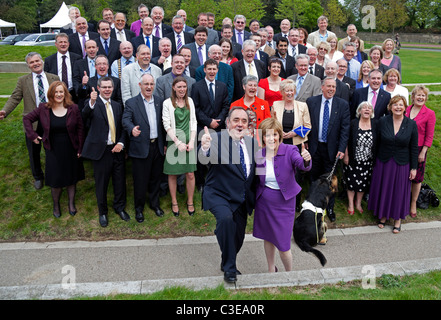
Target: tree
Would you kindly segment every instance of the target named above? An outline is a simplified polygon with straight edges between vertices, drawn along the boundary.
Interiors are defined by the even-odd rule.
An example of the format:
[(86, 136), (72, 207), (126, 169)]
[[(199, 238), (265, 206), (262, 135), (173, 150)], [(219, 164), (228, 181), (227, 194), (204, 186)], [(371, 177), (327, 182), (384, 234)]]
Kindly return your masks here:
[(299, 27), (299, 26), (304, 27), (310, 30), (317, 26), (317, 18), (323, 14), (323, 9), (320, 3), (320, 0), (314, 0), (310, 1), (304, 0), (282, 0), (277, 6), (275, 12), (275, 19), (283, 20), (284, 19), (288, 19), (292, 22), (294, 26)]
[[(4, 20), (16, 23), (17, 30), (19, 31), (32, 32), (37, 25), (37, 21), (38, 17), (37, 15), (38, 9), (36, 0), (19, 0), (17, 1), (10, 1), (2, 5), (2, 11), (1, 15)], [(3, 11), (6, 7), (8, 11)]]
[(348, 18), (343, 10), (341, 5), (338, 0), (331, 0), (329, 1), (328, 1), (324, 11), (324, 15), (328, 18), (329, 23), (328, 21), (329, 26), (341, 26), (345, 24), (347, 22)]
[(240, 0), (220, 0), (218, 4), (218, 12), (219, 12), (216, 24), (220, 26), (222, 21), (225, 17), (229, 17), (233, 20), (236, 15), (240, 14), (245, 16), (248, 23), (252, 19), (256, 19), (260, 21), (265, 14), (265, 7), (261, 0), (246, 0), (248, 1)]
[[(186, 11), (187, 15), (187, 20), (186, 24), (190, 26), (194, 27), (198, 25), (197, 21), (197, 17), (199, 13), (204, 12), (209, 12), (214, 13), (216, 16), (218, 12), (217, 3), (213, 0), (182, 0), (180, 8)], [(215, 19), (218, 20), (220, 19)]]
[(408, 18), (406, 9), (404, 4), (405, 0), (384, 0), (382, 1), (371, 1), (371, 4), (375, 7), (377, 15), (376, 16), (376, 32), (387, 32), (391, 30), (393, 34), (396, 28), (404, 26)]

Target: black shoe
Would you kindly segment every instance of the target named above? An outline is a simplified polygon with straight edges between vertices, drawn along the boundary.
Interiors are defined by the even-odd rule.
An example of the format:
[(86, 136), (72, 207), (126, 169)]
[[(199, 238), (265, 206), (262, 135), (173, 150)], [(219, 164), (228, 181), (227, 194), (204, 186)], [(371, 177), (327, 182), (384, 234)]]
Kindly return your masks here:
[[(236, 275), (241, 275), (241, 272), (240, 271), (236, 269)], [(220, 267), (220, 268), (223, 273), (224, 271), (224, 267), (223, 269), (222, 263)]]
[(116, 213), (121, 217), (121, 219), (125, 221), (129, 221), (130, 219), (130, 217), (125, 210), (123, 210), (119, 212)]
[(334, 210), (330, 208), (330, 209), (327, 210), (327, 214), (329, 219), (330, 219), (331, 222), (335, 222), (336, 218)]
[(56, 218), (60, 218), (61, 216), (61, 212), (59, 212), (53, 211), (53, 216)]
[(34, 187), (37, 191), (38, 190), (42, 189), (44, 184), (43, 181), (44, 180), (35, 180), (34, 185)]
[(178, 209), (178, 211), (174, 211), (173, 208), (174, 207), (178, 207), (178, 204), (177, 203), (175, 204), (172, 203), (171, 205), (171, 209), (174, 216), (177, 217), (178, 217), (180, 213)]
[(144, 220), (144, 216), (142, 212), (138, 211), (136, 211), (136, 213), (135, 218), (138, 223), (142, 223)]
[(72, 211), (70, 210), (69, 209), (69, 213), (71, 216), (75, 216), (77, 212), (77, 210)]
[(159, 207), (151, 207), (151, 208), (155, 213), (158, 217), (163, 217), (164, 215), (164, 211)]
[(107, 215), (105, 214), (101, 215), (99, 215), (99, 222), (101, 226), (102, 227), (106, 227), (108, 226), (108, 222)]
[(225, 272), (224, 274), (224, 278), (225, 282), (231, 283), (235, 283), (237, 280), (237, 278), (236, 273), (229, 272)]
[[(192, 216), (193, 216), (195, 212), (194, 205), (192, 204), (188, 204), (187, 202), (187, 210), (189, 215)], [(193, 210), (192, 211), (188, 208), (191, 207), (193, 207)]]

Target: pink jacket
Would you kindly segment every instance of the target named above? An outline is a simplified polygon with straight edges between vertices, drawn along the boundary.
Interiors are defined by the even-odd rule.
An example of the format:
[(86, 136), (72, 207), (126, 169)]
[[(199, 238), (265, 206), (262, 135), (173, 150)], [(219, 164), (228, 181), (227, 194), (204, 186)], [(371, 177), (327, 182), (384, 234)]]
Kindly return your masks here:
[[(424, 105), (418, 114), (413, 120), (415, 120), (417, 124), (418, 132), (418, 146), (420, 147), (424, 146), (431, 147), (433, 141), (436, 119), (435, 112)], [(410, 117), (410, 112), (413, 105), (410, 105), (406, 110), (405, 116)]]

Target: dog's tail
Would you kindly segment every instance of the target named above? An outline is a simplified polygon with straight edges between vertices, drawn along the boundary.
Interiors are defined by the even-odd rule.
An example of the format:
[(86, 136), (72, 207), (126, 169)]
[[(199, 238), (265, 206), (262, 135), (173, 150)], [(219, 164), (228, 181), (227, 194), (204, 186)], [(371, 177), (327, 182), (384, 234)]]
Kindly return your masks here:
[(327, 260), (323, 254), (318, 250), (314, 248), (308, 243), (304, 241), (296, 241), (297, 244), (302, 251), (307, 252), (313, 253), (319, 260), (322, 266), (326, 266), (325, 265), (327, 262)]

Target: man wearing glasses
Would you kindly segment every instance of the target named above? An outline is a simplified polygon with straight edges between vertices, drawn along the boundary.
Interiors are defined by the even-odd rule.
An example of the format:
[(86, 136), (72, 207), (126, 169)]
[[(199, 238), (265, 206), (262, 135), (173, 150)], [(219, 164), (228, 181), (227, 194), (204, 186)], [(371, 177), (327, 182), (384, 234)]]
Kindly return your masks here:
[(234, 28), (233, 36), (230, 41), (238, 43), (243, 46), (243, 42), (249, 38), (251, 34), (247, 31), (243, 29), (245, 29), (246, 18), (242, 15), (236, 15), (233, 20)]

